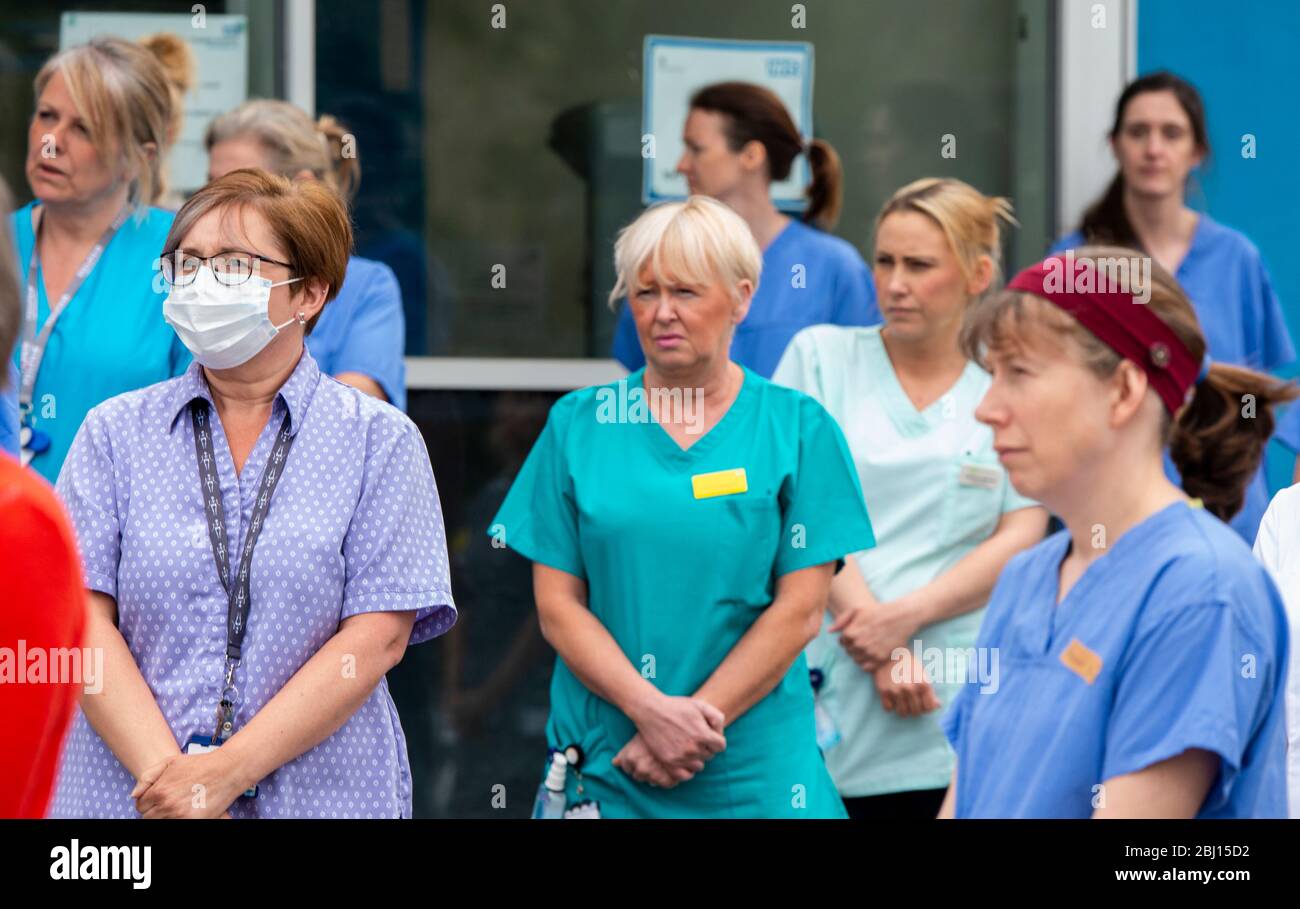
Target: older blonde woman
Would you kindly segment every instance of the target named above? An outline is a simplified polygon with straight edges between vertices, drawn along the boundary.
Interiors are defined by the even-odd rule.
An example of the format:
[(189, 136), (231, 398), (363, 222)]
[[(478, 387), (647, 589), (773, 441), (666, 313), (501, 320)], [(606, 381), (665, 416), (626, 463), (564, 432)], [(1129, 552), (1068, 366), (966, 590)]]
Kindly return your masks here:
[(170, 290), (162, 312), (197, 360), (183, 376), (107, 401), (89, 414), (74, 443), (58, 487), (75, 524), (92, 601), (86, 644), (105, 652), (103, 692), (83, 697), (62, 761), (52, 814), (58, 816), (410, 817), (411, 776), (402, 729), (384, 678), (408, 646), (444, 632), (456, 618), (448, 578), (444, 530), (432, 471), (420, 432), (400, 411), (323, 375), (303, 342), (342, 279), (351, 238), (347, 216), (339, 199), (316, 183), (297, 183), (251, 169), (234, 173), (199, 190), (178, 212), (162, 258)]
[(29, 127), (26, 175), (35, 200), (12, 215), (21, 275), (25, 278), (24, 326), (13, 361), (20, 378), (22, 460), (53, 483), (86, 412), (107, 398), (181, 374), (190, 356), (159, 316), (164, 294), (154, 267), (173, 215), (149, 206), (159, 181), (172, 111), (171, 91), (161, 66), (148, 50), (122, 39), (102, 38), (63, 51), (44, 64), (35, 79), (36, 109)]
[(727, 357), (733, 331), (746, 314), (761, 269), (761, 255), (744, 221), (720, 202), (694, 195), (686, 201), (653, 207), (621, 233), (614, 255), (619, 278), (610, 300), (628, 297), (647, 364), (623, 381), (573, 392), (558, 401), (489, 532), (534, 562), (535, 593), (543, 633), (559, 654), (552, 682), (548, 745), (569, 759), (566, 800), (593, 800), (604, 817), (843, 817), (844, 811), (816, 746), (812, 695), (802, 649), (817, 631), (836, 561), (873, 543), (871, 529), (843, 436), (825, 410), (807, 395), (772, 384)]

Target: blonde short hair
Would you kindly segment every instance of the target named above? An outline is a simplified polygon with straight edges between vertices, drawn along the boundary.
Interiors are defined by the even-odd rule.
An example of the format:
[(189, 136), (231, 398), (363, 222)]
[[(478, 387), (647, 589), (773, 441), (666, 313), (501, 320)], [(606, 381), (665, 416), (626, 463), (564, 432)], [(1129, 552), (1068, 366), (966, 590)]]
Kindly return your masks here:
[(1003, 197), (986, 196), (965, 182), (951, 178), (923, 178), (901, 188), (884, 204), (876, 221), (876, 232), (888, 215), (903, 211), (915, 211), (931, 218), (943, 231), (965, 277), (970, 279), (981, 256), (988, 256), (993, 263), (995, 284), (1001, 275), (1001, 223), (1017, 225), (1010, 200)]
[(269, 158), (270, 172), (293, 179), (300, 171), (307, 170), (337, 193), (346, 202), (351, 202), (360, 182), (360, 163), (355, 151), (355, 138), (332, 116), (324, 114), (314, 121), (306, 112), (289, 102), (275, 99), (254, 99), (218, 116), (210, 123), (205, 138), (205, 148), (210, 152), (216, 143), (242, 138), (252, 138), (265, 148)]
[(651, 207), (621, 231), (615, 244), (614, 257), (617, 281), (609, 296), (611, 309), (636, 286), (638, 273), (649, 264), (657, 281), (672, 279), (698, 285), (725, 284), (734, 295), (737, 283), (746, 279), (757, 289), (762, 266), (762, 254), (746, 222), (729, 207), (708, 196), (694, 195), (684, 201), (663, 203)]
[[(173, 115), (173, 93), (162, 66), (151, 52), (134, 42), (114, 37), (99, 37), (56, 54), (43, 65), (35, 78), (35, 92), (38, 99), (55, 73), (61, 74), (77, 111), (86, 123), (92, 142), (102, 157), (115, 149), (138, 175), (130, 187), (129, 199), (132, 204), (152, 204), (158, 196), (163, 161), (169, 148), (168, 131)], [(156, 152), (151, 156), (144, 146), (152, 142)]]

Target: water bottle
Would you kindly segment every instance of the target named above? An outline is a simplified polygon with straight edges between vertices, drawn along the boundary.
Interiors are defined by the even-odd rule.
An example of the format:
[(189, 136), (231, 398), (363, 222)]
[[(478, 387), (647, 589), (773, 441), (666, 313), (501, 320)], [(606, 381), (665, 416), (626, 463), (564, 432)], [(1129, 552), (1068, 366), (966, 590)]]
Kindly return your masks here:
[(825, 680), (823, 671), (818, 668), (810, 668), (810, 680), (814, 693), (814, 707), (816, 739), (819, 748), (823, 753), (841, 742), (842, 736), (836, 724), (823, 705), (819, 692)]
[(558, 752), (553, 755), (552, 761), (545, 779), (539, 787), (532, 815), (532, 819), (563, 819), (566, 805), (565, 783), (567, 760), (562, 752)]

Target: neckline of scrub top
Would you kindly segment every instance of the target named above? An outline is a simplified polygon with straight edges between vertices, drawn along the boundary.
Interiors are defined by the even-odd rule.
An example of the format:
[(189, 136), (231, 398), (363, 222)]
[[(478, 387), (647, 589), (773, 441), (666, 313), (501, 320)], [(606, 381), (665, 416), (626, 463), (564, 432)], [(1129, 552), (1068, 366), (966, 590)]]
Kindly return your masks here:
[[(1166, 506), (1131, 527), (1116, 540), (1110, 543), (1106, 552), (1088, 566), (1063, 598), (1059, 598), (1060, 586), (1060, 566), (1071, 551), (1072, 540), (1067, 528), (1061, 532), (1060, 552), (1048, 562), (1052, 569), (1045, 580), (1049, 594), (1047, 620), (1043, 628), (1046, 634), (1045, 640), (1040, 641), (1040, 655), (1049, 654), (1069, 620), (1077, 610), (1074, 605), (1084, 598), (1104, 572), (1103, 565), (1112, 565), (1129, 551), (1145, 552), (1146, 548), (1139, 545), (1145, 538), (1159, 529), (1178, 509), (1193, 510), (1189, 502), (1180, 500)], [(1063, 614), (1068, 607), (1069, 613)]]
[(1203, 250), (1204, 246), (1208, 215), (1203, 212), (1195, 212), (1197, 219), (1192, 238), (1187, 251), (1178, 265), (1174, 272), (1175, 278), (1181, 285), (1185, 284), (1186, 272), (1189, 265)]
[[(686, 463), (702, 459), (729, 434), (731, 427), (738, 423), (754, 394), (757, 375), (741, 364), (742, 384), (730, 406), (715, 425), (690, 447), (683, 449), (656, 420), (642, 421), (643, 429), (651, 436), (653, 446), (672, 463)], [(628, 377), (628, 387), (645, 389), (644, 378), (644, 366)]]
[(798, 222), (795, 217), (790, 217), (785, 225), (769, 242), (766, 247), (761, 250), (761, 254), (764, 259), (781, 244), (793, 235), (793, 229)]
[[(33, 223), (42, 204), (38, 198), (26, 205), (29, 215), (25, 218), (20, 216), (15, 219), (17, 230), (15, 240), (15, 245), (21, 254), (22, 248), (30, 244), (30, 254), (19, 264), (25, 274), (32, 257), (37, 254), (35, 243), (36, 229)], [(50, 307), (45, 284), (44, 263), (38, 260), (37, 265), (36, 283), (38, 305), (36, 330), (39, 331), (50, 314)], [(86, 276), (88, 279), (107, 257), (114, 243), (133, 225), (136, 216), (132, 214), (122, 223), (122, 229), (117, 230), (102, 249), (91, 270)], [(86, 284), (82, 284), (68, 301), (68, 306), (82, 294)], [(57, 323), (53, 332), (60, 331)]]
[(865, 333), (868, 346), (869, 359), (873, 364), (877, 380), (875, 384), (887, 413), (901, 435), (912, 438), (927, 434), (942, 420), (943, 400), (955, 392), (980, 368), (970, 360), (957, 379), (923, 410), (918, 410), (902, 386), (893, 365), (882, 336), (882, 328)]

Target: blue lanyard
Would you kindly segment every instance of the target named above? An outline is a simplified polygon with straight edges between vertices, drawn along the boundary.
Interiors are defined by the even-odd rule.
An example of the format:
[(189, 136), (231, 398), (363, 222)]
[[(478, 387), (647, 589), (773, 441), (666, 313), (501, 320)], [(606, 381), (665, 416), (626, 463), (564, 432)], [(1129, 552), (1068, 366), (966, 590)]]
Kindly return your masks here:
[(20, 353), (20, 380), (19, 395), (20, 415), (25, 429), (23, 458), (25, 464), (30, 461), (31, 455), (48, 447), (48, 441), (39, 446), (32, 443), (33, 435), (30, 417), (35, 383), (48, 341), (58, 319), (97, 263), (104, 250), (125, 221), (134, 207), (128, 203), (122, 207), (96, 244), (90, 250), (56, 303), (52, 305), (47, 319), (38, 335), (36, 329), (38, 306), (37, 272), (40, 265), (40, 236), (44, 218), (43, 211), (37, 222), (32, 253), (27, 274), (23, 340)]

